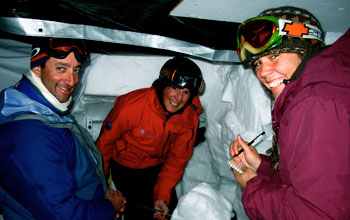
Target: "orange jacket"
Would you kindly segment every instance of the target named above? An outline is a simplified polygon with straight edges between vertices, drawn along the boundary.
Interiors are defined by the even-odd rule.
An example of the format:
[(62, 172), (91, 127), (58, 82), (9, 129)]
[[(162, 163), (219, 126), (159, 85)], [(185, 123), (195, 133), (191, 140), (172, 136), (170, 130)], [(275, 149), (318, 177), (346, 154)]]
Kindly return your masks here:
[(154, 200), (163, 200), (169, 202), (172, 189), (182, 176), (186, 165), (192, 154), (194, 143), (199, 122), (198, 114), (202, 113), (202, 109), (198, 96), (194, 97), (192, 104), (185, 109), (182, 114), (176, 114), (166, 120), (165, 113), (158, 99), (154, 87), (137, 90), (121, 96), (115, 100), (114, 106), (107, 116), (102, 126), (100, 135), (96, 143), (103, 157), (105, 174), (108, 174), (109, 163), (110, 157), (123, 166), (136, 169), (140, 169), (154, 166), (163, 163), (164, 164), (159, 174), (154, 190)]

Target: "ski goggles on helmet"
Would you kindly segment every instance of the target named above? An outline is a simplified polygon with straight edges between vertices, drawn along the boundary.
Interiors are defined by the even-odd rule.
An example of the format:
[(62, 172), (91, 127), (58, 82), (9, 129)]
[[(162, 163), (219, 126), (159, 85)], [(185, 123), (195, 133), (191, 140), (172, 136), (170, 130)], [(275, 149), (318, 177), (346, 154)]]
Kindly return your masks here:
[(260, 17), (250, 18), (239, 25), (237, 33), (237, 53), (239, 57), (242, 62), (249, 60), (249, 55), (255, 55), (271, 49), (281, 44), (283, 40), (283, 36), (288, 36), (300, 38), (313, 39), (320, 40), (318, 41), (322, 42), (322, 31), (317, 27), (313, 25), (297, 22), (289, 20), (281, 19), (271, 16), (262, 16)]
[(190, 90), (196, 94), (194, 95), (203, 95), (205, 88), (205, 84), (204, 80), (200, 77), (193, 77), (181, 74), (178, 73), (176, 69), (168, 78), (171, 82), (174, 85), (182, 89), (184, 88), (188, 88)]
[(47, 54), (55, 58), (62, 59), (66, 58), (71, 52), (74, 52), (76, 59), (81, 63), (82, 63), (87, 60), (88, 54), (86, 45), (84, 40), (80, 39), (75, 39), (55, 38), (50, 38), (48, 47), (44, 49)]

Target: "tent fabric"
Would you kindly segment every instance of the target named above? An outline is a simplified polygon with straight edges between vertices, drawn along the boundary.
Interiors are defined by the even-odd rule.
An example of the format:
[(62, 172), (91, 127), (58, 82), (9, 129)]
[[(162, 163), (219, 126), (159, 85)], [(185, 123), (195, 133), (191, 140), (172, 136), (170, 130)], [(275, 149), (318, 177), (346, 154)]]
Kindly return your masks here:
[(109, 0), (98, 1), (64, 0), (43, 1), (39, 0), (6, 0), (0, 10), (0, 30), (8, 33), (30, 37), (37, 36), (48, 36), (78, 38), (88, 39), (97, 52), (101, 51), (111, 53), (117, 50), (136, 47), (146, 50), (152, 49), (165, 50), (171, 53), (181, 53), (202, 58), (213, 61), (239, 62), (236, 53), (236, 46), (235, 37), (238, 23), (199, 19), (170, 16), (171, 11), (182, 0), (121, 0), (117, 1)]

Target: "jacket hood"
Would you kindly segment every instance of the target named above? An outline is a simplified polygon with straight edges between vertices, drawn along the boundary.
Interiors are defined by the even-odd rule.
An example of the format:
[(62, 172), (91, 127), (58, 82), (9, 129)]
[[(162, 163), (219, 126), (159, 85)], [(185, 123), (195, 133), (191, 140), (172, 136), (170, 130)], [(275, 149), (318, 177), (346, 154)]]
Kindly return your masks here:
[[(300, 74), (300, 77), (297, 78), (288, 83), (285, 88), (276, 100), (273, 110), (274, 119), (278, 121), (283, 114), (284, 110), (294, 97), (302, 91), (303, 89), (316, 84), (323, 83), (339, 88), (343, 88), (350, 89), (350, 75), (345, 73), (350, 73), (350, 28), (340, 39), (317, 55), (306, 61), (306, 66), (299, 66), (292, 78)], [(277, 123), (275, 124), (274, 129), (276, 130)]]
[[(350, 76), (343, 73), (350, 69), (350, 49), (350, 28), (339, 40), (316, 56), (309, 60), (306, 65), (302, 74), (300, 85), (302, 88), (310, 84), (318, 83), (323, 82), (331, 83), (332, 85), (349, 88), (350, 86)], [(327, 72), (322, 70), (327, 69)]]

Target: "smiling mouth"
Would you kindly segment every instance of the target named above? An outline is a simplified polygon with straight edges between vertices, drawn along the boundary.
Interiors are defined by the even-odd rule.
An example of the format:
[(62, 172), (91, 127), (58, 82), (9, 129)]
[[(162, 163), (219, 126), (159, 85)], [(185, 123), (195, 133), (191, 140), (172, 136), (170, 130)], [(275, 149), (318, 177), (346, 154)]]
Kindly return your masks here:
[(273, 88), (279, 86), (283, 81), (283, 79), (278, 79), (280, 80), (276, 80), (268, 84), (270, 88)]
[(174, 102), (171, 100), (169, 100), (170, 104), (176, 106), (180, 105), (179, 104)]
[(59, 86), (58, 87), (62, 92), (67, 93), (71, 93), (71, 89), (69, 86), (68, 88)]
[(68, 89), (67, 88), (59, 87), (61, 89), (67, 91)]

